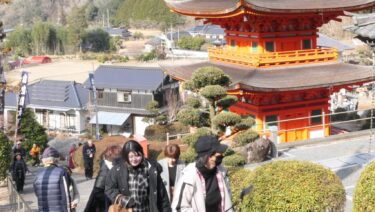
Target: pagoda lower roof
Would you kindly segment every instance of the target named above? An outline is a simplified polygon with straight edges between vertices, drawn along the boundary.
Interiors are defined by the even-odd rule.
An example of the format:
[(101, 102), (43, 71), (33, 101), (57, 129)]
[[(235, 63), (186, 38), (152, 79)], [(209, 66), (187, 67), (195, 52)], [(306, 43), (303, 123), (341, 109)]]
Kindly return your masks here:
[(300, 0), (229, 0), (164, 0), (169, 8), (177, 12), (182, 14), (194, 16), (217, 16), (230, 14), (240, 10), (244, 7), (249, 8), (254, 11), (273, 13), (295, 13), (318, 12), (322, 12), (353, 11), (371, 7), (375, 5), (375, 0)]
[(308, 65), (295, 66), (291, 67), (267, 68), (251, 68), (243, 66), (231, 65), (207, 61), (201, 62), (191, 63), (184, 61), (176, 61), (171, 64), (162, 63), (160, 64), (161, 69), (173, 78), (182, 81), (186, 81), (190, 79), (193, 72), (201, 67), (212, 66), (222, 69), (231, 79), (231, 83), (230, 88), (236, 88), (248, 90), (268, 92), (273, 91), (286, 91), (301, 90), (348, 85), (371, 81), (375, 79), (374, 74), (375, 72), (371, 66), (356, 65), (340, 63), (331, 63)]

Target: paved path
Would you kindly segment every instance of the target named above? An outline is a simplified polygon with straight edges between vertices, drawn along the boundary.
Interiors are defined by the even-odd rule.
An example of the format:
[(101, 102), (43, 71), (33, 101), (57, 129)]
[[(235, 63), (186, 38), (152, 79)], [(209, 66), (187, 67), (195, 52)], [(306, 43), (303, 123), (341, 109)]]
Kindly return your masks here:
[[(79, 212), (83, 211), (85, 207), (94, 184), (94, 179), (90, 180), (86, 180), (84, 176), (84, 175), (73, 173), (73, 178), (76, 182), (80, 193), (80, 202), (77, 209), (77, 212)], [(31, 173), (27, 175), (25, 184), (24, 191), (22, 194), (23, 198), (24, 196), (25, 201), (29, 203), (30, 207), (36, 211), (37, 207), (37, 200), (33, 190), (33, 180), (38, 169), (37, 167), (29, 167)]]
[[(375, 159), (375, 138), (370, 138), (370, 136), (362, 136), (352, 139), (347, 139), (314, 144), (286, 149), (280, 151), (281, 155), (277, 160), (283, 160), (287, 159), (309, 161), (325, 166), (335, 172), (341, 179), (345, 188), (347, 198), (345, 211), (352, 211), (352, 194), (357, 180), (364, 166), (371, 161)], [(81, 197), (81, 200), (76, 211), (83, 211), (93, 186), (94, 180), (85, 180), (84, 176), (74, 173), (73, 176), (77, 183)], [(32, 181), (37, 168), (33, 167), (31, 169), (31, 174), (27, 176), (25, 189), (23, 195), (25, 199), (33, 209), (36, 209), (36, 198), (33, 192), (32, 185)]]

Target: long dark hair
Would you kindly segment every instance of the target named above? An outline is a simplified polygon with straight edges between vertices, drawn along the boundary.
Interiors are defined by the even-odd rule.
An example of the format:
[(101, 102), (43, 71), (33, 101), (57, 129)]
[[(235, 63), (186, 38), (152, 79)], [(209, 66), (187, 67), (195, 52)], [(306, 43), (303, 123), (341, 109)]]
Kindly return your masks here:
[(135, 154), (140, 155), (144, 158), (144, 154), (142, 146), (136, 141), (134, 140), (130, 140), (124, 144), (122, 151), (122, 156), (124, 160), (128, 163), (129, 163), (129, 159), (128, 156), (130, 152), (134, 152)]

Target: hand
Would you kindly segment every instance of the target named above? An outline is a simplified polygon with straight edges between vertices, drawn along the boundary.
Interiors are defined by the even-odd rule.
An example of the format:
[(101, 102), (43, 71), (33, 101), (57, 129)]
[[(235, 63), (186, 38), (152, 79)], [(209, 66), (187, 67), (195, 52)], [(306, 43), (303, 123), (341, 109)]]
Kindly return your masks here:
[(121, 196), (120, 198), (120, 202), (119, 200), (121, 207), (126, 208), (133, 208), (135, 206), (135, 202), (133, 198), (131, 197)]
[(71, 208), (76, 208), (78, 204), (76, 203), (71, 203)]

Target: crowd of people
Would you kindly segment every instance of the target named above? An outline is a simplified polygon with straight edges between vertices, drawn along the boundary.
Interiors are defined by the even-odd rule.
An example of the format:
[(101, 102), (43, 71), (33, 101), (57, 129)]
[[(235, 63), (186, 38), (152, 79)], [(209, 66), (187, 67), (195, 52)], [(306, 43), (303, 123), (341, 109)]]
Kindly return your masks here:
[[(180, 149), (178, 145), (174, 144), (167, 145), (164, 150), (165, 158), (159, 161), (154, 161), (147, 158), (141, 145), (136, 140), (130, 140), (121, 147), (117, 145), (108, 146), (101, 156), (99, 172), (95, 180), (93, 188), (85, 208), (84, 212), (106, 212), (115, 201), (122, 207), (134, 212), (148, 212), (191, 211), (222, 212), (233, 211), (228, 180), (225, 169), (221, 165), (223, 154), (228, 147), (220, 143), (216, 136), (201, 136), (194, 145), (197, 155), (195, 162), (187, 164), (180, 160)], [(78, 149), (74, 143), (69, 150), (67, 161), (67, 166), (59, 166), (59, 160), (61, 156), (57, 150), (52, 147), (45, 148), (42, 155), (40, 148), (34, 144), (29, 153), (33, 161), (33, 166), (38, 166), (41, 158), (43, 165), (36, 174), (33, 185), (38, 201), (39, 211), (75, 211), (79, 202), (80, 198), (76, 183), (71, 175), (75, 165), (73, 154)], [(17, 185), (17, 190), (22, 191), (25, 178), (25, 174), (28, 170), (24, 160), (26, 152), (21, 146), (20, 142), (14, 149), (14, 160), (12, 166), (12, 173)], [(85, 176), (88, 181), (93, 177), (93, 166), (96, 148), (90, 139), (82, 148)]]

